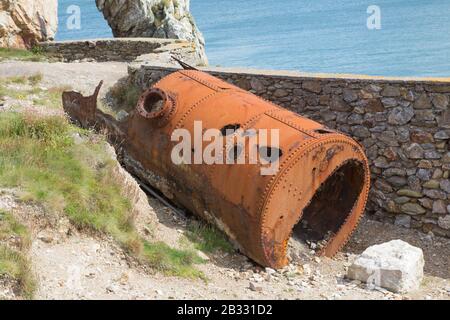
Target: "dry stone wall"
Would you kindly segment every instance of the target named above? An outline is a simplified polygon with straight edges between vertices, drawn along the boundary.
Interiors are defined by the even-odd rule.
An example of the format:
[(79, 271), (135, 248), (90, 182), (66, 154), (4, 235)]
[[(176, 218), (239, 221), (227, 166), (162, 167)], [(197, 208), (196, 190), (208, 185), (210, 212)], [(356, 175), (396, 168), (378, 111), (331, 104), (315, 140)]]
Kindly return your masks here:
[[(427, 233), (431, 231), (438, 235), (450, 237), (450, 153), (449, 149), (450, 129), (450, 80), (446, 79), (421, 80), (417, 79), (392, 79), (360, 76), (347, 77), (305, 74), (294, 72), (269, 72), (244, 70), (216, 69), (210, 68), (204, 70), (286, 108), (350, 135), (363, 145), (370, 162), (372, 177), (372, 186), (367, 211), (373, 217), (380, 220), (387, 220), (404, 227), (420, 229)], [(135, 64), (129, 67), (130, 80), (144, 89), (176, 69), (168, 67)]]
[[(116, 61), (131, 62), (141, 57), (145, 60), (149, 60), (154, 61), (160, 59), (160, 62), (170, 62), (170, 56), (174, 55), (193, 65), (198, 65), (202, 64), (202, 60), (197, 59), (191, 43), (181, 40), (147, 38), (116, 38), (112, 39), (96, 39), (75, 41), (43, 42), (39, 44), (43, 51), (48, 55), (61, 60), (71, 62), (75, 61), (90, 60), (101, 62), (108, 61)], [(145, 55), (152, 55), (147, 57)]]

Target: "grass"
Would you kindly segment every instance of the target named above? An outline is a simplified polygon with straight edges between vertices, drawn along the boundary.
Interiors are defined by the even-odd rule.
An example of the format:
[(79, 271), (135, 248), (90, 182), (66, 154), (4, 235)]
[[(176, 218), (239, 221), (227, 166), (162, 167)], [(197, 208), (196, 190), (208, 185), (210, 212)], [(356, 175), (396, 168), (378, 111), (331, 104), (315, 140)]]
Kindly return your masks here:
[[(0, 79), (0, 98), (9, 97), (18, 100), (24, 100), (31, 95), (37, 96), (33, 98), (33, 104), (39, 106), (44, 106), (48, 108), (54, 108), (52, 109), (62, 108), (62, 94), (64, 91), (71, 90), (71, 88), (67, 86), (53, 87), (54, 88), (45, 89), (38, 87), (43, 79), (43, 75), (40, 73), (29, 76), (19, 76)], [(27, 86), (31, 86), (31, 89), (24, 89), (12, 87), (13, 84)]]
[(144, 257), (151, 267), (162, 272), (167, 275), (172, 276), (180, 276), (186, 278), (199, 278), (205, 280), (207, 279), (202, 272), (192, 267), (195, 264), (199, 264), (205, 262), (192, 250), (186, 249), (182, 250), (169, 247), (168, 245), (162, 242), (154, 243), (150, 243), (146, 242), (144, 245)]
[(129, 112), (135, 108), (138, 101), (141, 95), (142, 91), (139, 87), (125, 82), (124, 81), (120, 81), (111, 88), (109, 93), (111, 97), (115, 100), (115, 105), (120, 106), (120, 108), (125, 110), (125, 111)]
[(134, 226), (131, 206), (128, 200), (122, 196), (121, 187), (116, 183), (112, 174), (113, 162), (104, 150), (104, 139), (97, 138), (80, 144), (75, 144), (71, 135), (76, 132), (87, 136), (87, 132), (70, 125), (66, 119), (58, 116), (42, 117), (31, 114), (4, 112), (0, 117), (0, 187), (20, 187), (25, 193), (22, 200), (39, 203), (53, 212), (59, 212), (68, 216), (72, 223), (79, 228), (109, 234), (128, 252), (153, 267), (169, 275), (193, 278), (203, 278), (202, 273), (194, 267), (201, 260), (191, 251), (173, 249), (160, 243), (154, 244), (149, 243), (140, 238)]
[(29, 247), (30, 243), (30, 237), (27, 228), (21, 224), (16, 221), (12, 215), (3, 211), (0, 211), (0, 242), (6, 240), (12, 236), (21, 238), (21, 249), (25, 249)]
[(71, 87), (66, 86), (62, 86), (60, 87), (54, 87), (44, 91), (45, 90), (34, 90), (35, 94), (40, 95), (38, 98), (33, 99), (33, 104), (37, 105), (38, 106), (44, 106), (50, 108), (56, 109), (58, 108), (62, 108), (62, 92), (71, 90)]
[(214, 253), (220, 250), (229, 253), (233, 252), (233, 247), (222, 232), (215, 227), (211, 225), (195, 221), (188, 225), (188, 231), (185, 235), (193, 244), (196, 249), (201, 251), (205, 253)]
[[(28, 299), (32, 298), (36, 287), (36, 283), (31, 271), (30, 264), (26, 254), (30, 244), (30, 237), (27, 228), (16, 221), (12, 215), (6, 212), (0, 211), (0, 276), (8, 276), (18, 283), (21, 297)], [(6, 241), (12, 236), (21, 238), (21, 246), (17, 250), (3, 244)]]
[(42, 53), (42, 51), (36, 48), (34, 48), (31, 50), (16, 49), (6, 48), (0, 48), (0, 61), (7, 60), (14, 60), (25, 61), (38, 62), (47, 60), (46, 56)]

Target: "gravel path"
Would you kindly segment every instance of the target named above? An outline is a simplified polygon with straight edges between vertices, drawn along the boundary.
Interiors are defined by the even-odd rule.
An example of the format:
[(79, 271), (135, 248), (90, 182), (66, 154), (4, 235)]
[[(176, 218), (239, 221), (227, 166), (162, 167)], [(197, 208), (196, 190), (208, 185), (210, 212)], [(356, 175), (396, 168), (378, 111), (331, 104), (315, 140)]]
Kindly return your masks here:
[(68, 86), (85, 94), (92, 94), (95, 88), (102, 79), (106, 88), (111, 86), (121, 78), (127, 76), (127, 63), (111, 62), (97, 63), (93, 62), (67, 63), (58, 62), (54, 63), (42, 62), (27, 62), (11, 61), (9, 62), (0, 62), (0, 77), (25, 76), (29, 76), (41, 73), (44, 76), (42, 84), (48, 87), (55, 87)]

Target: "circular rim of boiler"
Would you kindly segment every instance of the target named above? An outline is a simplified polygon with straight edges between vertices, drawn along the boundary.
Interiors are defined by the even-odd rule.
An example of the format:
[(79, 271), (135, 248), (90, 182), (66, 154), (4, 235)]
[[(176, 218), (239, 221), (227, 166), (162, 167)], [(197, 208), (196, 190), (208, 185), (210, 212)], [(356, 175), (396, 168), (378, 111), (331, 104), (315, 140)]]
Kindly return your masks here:
[[(292, 153), (280, 166), (279, 172), (268, 185), (262, 198), (261, 209), (261, 216), (259, 229), (261, 235), (260, 242), (260, 246), (262, 253), (262, 257), (266, 265), (276, 268), (282, 267), (288, 263), (286, 255), (288, 242), (292, 235), (293, 229), (298, 222), (302, 219), (304, 210), (310, 203), (314, 195), (325, 181), (337, 170), (343, 166), (349, 161), (353, 160), (362, 163), (364, 171), (364, 181), (361, 191), (352, 208), (337, 232), (329, 241), (326, 246), (319, 254), (327, 256), (334, 256), (348, 241), (363, 215), (368, 199), (370, 187), (370, 172), (368, 160), (363, 151), (361, 146), (350, 138), (341, 134), (337, 133), (312, 141), (310, 140)], [(346, 145), (353, 149), (353, 156), (346, 157), (328, 170), (329, 174), (325, 175), (318, 185), (311, 193), (311, 198), (303, 199), (295, 211), (297, 216), (289, 226), (284, 228), (286, 231), (281, 243), (275, 244), (275, 240), (265, 242), (266, 229), (270, 229), (266, 223), (271, 199), (276, 192), (286, 174), (308, 154), (322, 146), (333, 144)], [(281, 244), (281, 254), (278, 255), (279, 259), (273, 259), (268, 253), (274, 251)]]

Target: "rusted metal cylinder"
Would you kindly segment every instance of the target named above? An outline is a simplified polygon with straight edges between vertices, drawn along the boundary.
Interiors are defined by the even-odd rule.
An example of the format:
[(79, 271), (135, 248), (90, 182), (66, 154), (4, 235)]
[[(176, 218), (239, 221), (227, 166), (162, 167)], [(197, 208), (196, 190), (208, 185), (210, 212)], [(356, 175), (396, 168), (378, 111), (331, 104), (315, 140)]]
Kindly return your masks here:
[[(168, 75), (142, 95), (135, 110), (126, 121), (118, 122), (96, 109), (92, 102), (96, 97), (83, 98), (68, 92), (63, 99), (66, 111), (81, 123), (95, 124), (96, 128), (106, 130), (120, 151), (123, 165), (142, 180), (158, 189), (168, 198), (223, 230), (244, 254), (265, 267), (280, 268), (287, 264), (286, 250), (289, 239), (294, 236), (323, 243), (321, 255), (332, 256), (342, 248), (357, 225), (364, 211), (368, 196), (370, 181), (368, 162), (360, 145), (349, 137), (266, 101), (252, 94), (203, 72), (192, 70), (184, 70)], [(225, 144), (215, 156), (219, 158), (239, 157), (244, 159), (243, 164), (174, 163), (173, 150), (179, 142), (172, 139), (176, 129), (183, 129), (193, 137), (186, 157), (195, 160), (199, 150), (203, 151), (210, 142), (197, 139), (199, 131), (195, 124), (201, 121), (200, 135), (210, 129), (218, 129), (219, 135), (215, 137)], [(278, 130), (279, 142), (275, 147), (268, 141), (251, 138), (264, 130)], [(252, 156), (252, 150), (256, 150), (261, 158), (271, 154), (271, 162), (267, 163), (245, 161)], [(275, 163), (278, 169), (271, 175), (262, 175), (262, 170)]]
[[(364, 211), (370, 184), (368, 162), (360, 145), (351, 138), (261, 99), (250, 93), (202, 72), (191, 70), (184, 70), (169, 75), (143, 94), (134, 113), (129, 121), (125, 148), (129, 159), (139, 162), (143, 170), (135, 173), (164, 191), (166, 195), (199, 216), (218, 226), (240, 247), (241, 251), (262, 265), (278, 268), (287, 264), (286, 249), (289, 238), (296, 232), (303, 232), (299, 222), (309, 227), (303, 238), (328, 241), (320, 253), (332, 257), (347, 241)], [(195, 137), (194, 121), (202, 121), (202, 131), (213, 128), (223, 131), (222, 139), (226, 140), (248, 130), (279, 129), (278, 172), (274, 175), (261, 175), (261, 164), (173, 164), (171, 153), (176, 143), (170, 140), (175, 129), (186, 129)], [(248, 141), (247, 146), (241, 152), (248, 159), (252, 142)], [(198, 145), (192, 140), (192, 158), (196, 147), (206, 147), (205, 141)], [(232, 129), (236, 132), (227, 136), (226, 129)], [(224, 147), (225, 156), (231, 151), (230, 147)], [(137, 167), (135, 163), (130, 165), (130, 169)], [(258, 145), (259, 151), (264, 146)]]

